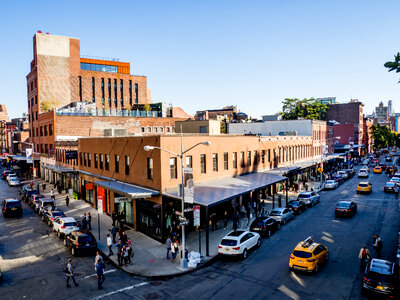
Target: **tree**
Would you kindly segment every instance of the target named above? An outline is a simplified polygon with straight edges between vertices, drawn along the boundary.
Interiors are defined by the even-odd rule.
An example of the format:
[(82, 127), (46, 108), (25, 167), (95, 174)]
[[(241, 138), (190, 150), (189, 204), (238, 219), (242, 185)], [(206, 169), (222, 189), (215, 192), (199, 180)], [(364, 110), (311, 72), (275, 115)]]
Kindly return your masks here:
[(374, 140), (374, 149), (377, 150), (381, 148), (391, 147), (400, 144), (400, 135), (395, 132), (390, 130), (388, 126), (382, 126), (378, 124), (377, 125), (373, 125), (371, 128), (371, 135)]
[(296, 98), (286, 98), (283, 102), (282, 112), (282, 116), (284, 120), (308, 119), (317, 120), (326, 120), (326, 113), (328, 106), (317, 101), (313, 98), (300, 100)]
[[(398, 54), (394, 56), (395, 58), (396, 59), (392, 62), (386, 62), (383, 66), (389, 69), (388, 72), (390, 72), (396, 70), (396, 73), (400, 73), (400, 53), (396, 53)], [(400, 80), (397, 82), (400, 83)]]
[(147, 104), (143, 105), (143, 110), (146, 111), (151, 111), (152, 110), (150, 104), (146, 103)]
[(40, 102), (40, 105), (41, 111), (46, 112), (51, 111), (49, 110), (54, 110), (58, 105), (59, 107), (59, 100), (55, 99), (51, 99), (49, 100), (44, 100)]

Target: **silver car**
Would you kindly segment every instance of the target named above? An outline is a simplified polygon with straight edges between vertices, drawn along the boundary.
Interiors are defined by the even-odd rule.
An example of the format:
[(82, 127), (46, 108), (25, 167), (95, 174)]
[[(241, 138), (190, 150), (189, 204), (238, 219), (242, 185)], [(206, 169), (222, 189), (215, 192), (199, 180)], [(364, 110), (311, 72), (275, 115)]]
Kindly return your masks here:
[(298, 200), (300, 200), (304, 201), (307, 205), (308, 206), (313, 206), (318, 203), (320, 202), (320, 197), (316, 192), (312, 191), (310, 192), (303, 192), (298, 195)]
[(334, 180), (327, 180), (324, 184), (324, 189), (336, 189), (338, 186), (338, 182)]
[(295, 218), (293, 211), (287, 208), (274, 208), (269, 215), (272, 218), (278, 221), (282, 224), (284, 224), (291, 220)]

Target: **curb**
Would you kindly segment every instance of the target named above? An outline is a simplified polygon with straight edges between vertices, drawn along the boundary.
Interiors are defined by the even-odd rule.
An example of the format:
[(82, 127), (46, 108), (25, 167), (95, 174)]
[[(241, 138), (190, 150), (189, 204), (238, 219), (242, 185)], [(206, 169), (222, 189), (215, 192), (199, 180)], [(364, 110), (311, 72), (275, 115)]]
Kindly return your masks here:
[(151, 280), (162, 279), (166, 279), (170, 278), (179, 277), (193, 272), (201, 269), (207, 266), (208, 266), (214, 262), (218, 256), (218, 255), (213, 256), (208, 260), (196, 268), (189, 269), (186, 271), (179, 273), (160, 275), (146, 275), (140, 274), (133, 272), (128, 271), (124, 268), (123, 267), (119, 267), (118, 263), (113, 260), (108, 258), (108, 257), (102, 250), (98, 249), (102, 256), (108, 260), (104, 260), (111, 264), (116, 268), (123, 271), (128, 274), (132, 276), (136, 276), (149, 279)]

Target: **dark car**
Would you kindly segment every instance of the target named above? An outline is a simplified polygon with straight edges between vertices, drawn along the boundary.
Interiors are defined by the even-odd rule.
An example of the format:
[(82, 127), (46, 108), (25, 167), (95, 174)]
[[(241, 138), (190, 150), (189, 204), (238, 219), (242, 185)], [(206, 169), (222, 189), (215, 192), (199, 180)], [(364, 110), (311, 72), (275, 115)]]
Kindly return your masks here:
[(26, 202), (28, 202), (30, 196), (34, 194), (39, 194), (39, 191), (35, 189), (27, 188), (26, 188), (22, 191), (21, 198), (21, 199), (25, 201)]
[(355, 175), (355, 173), (354, 169), (344, 169), (343, 171), (347, 172), (350, 179), (351, 178)]
[(388, 156), (385, 158), (386, 163), (387, 162), (392, 162), (392, 157)]
[(299, 214), (307, 209), (307, 206), (305, 202), (300, 200), (291, 200), (290, 202), (289, 200), (287, 207), (291, 209), (292, 209), (293, 213), (295, 214)]
[(387, 167), (388, 166), (384, 163), (380, 163), (379, 165), (382, 169), (382, 171), (385, 171)]
[(67, 234), (64, 238), (64, 245), (70, 248), (73, 256), (80, 254), (94, 254), (97, 250), (97, 243), (95, 238), (91, 232), (86, 230), (77, 230)]
[(385, 186), (384, 187), (384, 192), (387, 193), (393, 193), (394, 191), (394, 189), (396, 185), (394, 182), (386, 182)]
[(54, 210), (46, 210), (42, 215), (42, 220), (48, 224), (50, 226), (52, 226), (54, 220), (61, 217), (66, 217), (64, 213), (62, 211)]
[(365, 270), (364, 275), (362, 282), (362, 290), (363, 294), (372, 293), (376, 295), (380, 295), (388, 297), (394, 297), (396, 293), (396, 288), (395, 267), (393, 263), (385, 260), (379, 259), (372, 259), (367, 265)]
[(390, 173), (394, 172), (394, 170), (393, 166), (388, 166), (385, 171), (386, 174), (390, 174)]
[(356, 214), (357, 210), (357, 204), (353, 202), (349, 201), (340, 201), (336, 203), (335, 208), (335, 216), (337, 217), (342, 216), (344, 217), (349, 216), (353, 216)]
[(340, 185), (342, 184), (344, 180), (343, 179), (341, 176), (334, 175), (333, 177), (332, 175), (332, 180), (335, 180)]
[(274, 232), (280, 229), (280, 222), (272, 218), (268, 217), (259, 217), (254, 220), (250, 226), (250, 231), (255, 232), (260, 234), (260, 236), (264, 236), (269, 237)]
[(38, 200), (42, 198), (46, 198), (46, 196), (45, 195), (37, 194), (33, 194), (29, 196), (28, 201), (29, 206), (30, 206), (34, 208), (35, 206), (35, 204)]
[(10, 174), (14, 172), (10, 170), (5, 170), (4, 172), (3, 170), (2, 179), (6, 179), (6, 177)]
[(23, 208), (21, 203), (20, 200), (16, 199), (8, 198), (10, 199), (4, 199), (2, 203), (2, 212), (5, 218), (6, 217), (14, 216), (17, 217), (21, 217), (23, 213)]

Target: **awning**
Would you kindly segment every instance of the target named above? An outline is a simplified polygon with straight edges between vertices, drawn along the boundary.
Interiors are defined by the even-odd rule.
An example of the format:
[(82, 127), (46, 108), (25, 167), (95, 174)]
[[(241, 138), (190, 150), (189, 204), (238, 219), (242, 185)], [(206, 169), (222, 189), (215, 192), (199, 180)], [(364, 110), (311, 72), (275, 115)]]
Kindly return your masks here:
[(66, 167), (59, 165), (43, 165), (42, 167), (53, 171), (57, 173), (77, 173), (78, 171), (78, 170)]
[(154, 196), (156, 196), (160, 194), (158, 191), (149, 189), (134, 185), (118, 181), (95, 181), (94, 184), (105, 189), (110, 190), (119, 194), (124, 195), (131, 198), (148, 198)]
[(300, 170), (300, 167), (297, 165), (292, 165), (290, 166), (285, 166), (272, 169), (267, 171), (268, 173), (278, 175), (280, 176), (296, 172)]
[[(284, 181), (288, 178), (262, 172), (258, 172), (231, 178), (225, 178), (209, 180), (199, 183), (194, 186), (194, 204), (211, 207), (243, 195), (255, 190), (264, 188), (275, 183)], [(181, 199), (178, 194), (178, 188), (164, 192), (163, 195), (179, 199)]]
[(116, 179), (105, 176), (104, 176), (97, 174), (92, 173), (80, 170), (79, 169), (79, 173), (82, 174), (86, 175), (100, 179), (101, 179), (109, 181), (116, 181)]
[[(27, 161), (27, 160), (26, 156), (18, 155), (9, 155), (7, 156), (17, 161)], [(40, 158), (34, 157), (33, 156), (33, 160), (38, 161), (40, 160)]]

